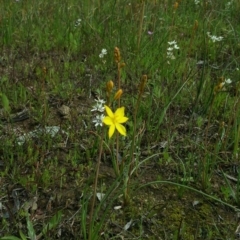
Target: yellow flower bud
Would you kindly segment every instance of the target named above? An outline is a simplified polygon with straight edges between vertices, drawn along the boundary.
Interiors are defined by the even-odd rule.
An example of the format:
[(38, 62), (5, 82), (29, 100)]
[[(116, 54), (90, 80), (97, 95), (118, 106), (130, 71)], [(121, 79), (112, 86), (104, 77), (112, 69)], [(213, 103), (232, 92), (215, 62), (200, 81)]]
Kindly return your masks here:
[(143, 75), (139, 86), (139, 90), (140, 94), (142, 94), (144, 90), (147, 80), (147, 75)]
[(224, 82), (221, 82), (218, 86), (219, 90), (221, 90), (223, 88), (224, 84)]
[(125, 63), (121, 63), (120, 67), (122, 68), (125, 67), (126, 64)]
[(198, 22), (199, 21), (195, 20), (194, 25), (194, 30), (196, 31), (198, 28)]
[(224, 85), (224, 82), (220, 82), (219, 84), (214, 87), (214, 94), (218, 93), (217, 92), (221, 91)]
[(177, 9), (179, 5), (179, 3), (177, 1), (175, 2), (173, 8), (174, 6), (174, 10), (178, 10)]
[(123, 92), (122, 89), (119, 89), (116, 93), (114, 97), (114, 101), (115, 100), (121, 99), (120, 98)]
[(120, 62), (121, 58), (120, 51), (118, 47), (115, 47), (114, 50), (114, 54), (115, 62), (118, 63)]
[(112, 80), (111, 80), (107, 82), (106, 87), (107, 92), (110, 93), (112, 90), (114, 86), (114, 84)]
[(43, 74), (46, 75), (47, 71), (46, 67), (43, 67), (42, 70)]
[(223, 128), (225, 127), (225, 122), (223, 121), (221, 122), (220, 123), (220, 127)]

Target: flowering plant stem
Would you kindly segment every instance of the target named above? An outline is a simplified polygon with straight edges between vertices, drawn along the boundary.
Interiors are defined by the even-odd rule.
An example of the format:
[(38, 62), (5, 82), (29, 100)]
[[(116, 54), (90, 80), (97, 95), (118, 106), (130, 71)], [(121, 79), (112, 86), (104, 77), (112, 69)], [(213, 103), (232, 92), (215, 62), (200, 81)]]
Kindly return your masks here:
[(93, 220), (93, 215), (95, 203), (96, 198), (97, 188), (98, 181), (99, 171), (101, 160), (102, 153), (103, 149), (103, 139), (104, 131), (102, 131), (100, 146), (98, 158), (97, 163), (95, 178), (94, 184), (94, 188), (92, 200), (91, 205), (89, 221), (89, 232), (88, 239), (91, 240), (92, 233), (94, 221)]
[[(120, 83), (121, 85), (121, 65), (120, 58), (121, 60), (120, 52), (118, 48), (115, 48), (115, 60), (117, 64), (117, 79), (118, 85), (118, 89), (119, 91), (121, 87)], [(119, 171), (119, 134), (117, 131), (116, 136), (116, 162), (115, 167), (114, 169), (117, 176), (119, 176), (120, 172)], [(118, 99), (118, 107), (119, 109), (121, 104), (120, 100), (120, 96)]]
[(115, 170), (114, 168), (117, 177), (118, 177), (120, 173), (119, 170), (119, 134), (117, 131), (116, 136), (116, 151), (115, 156), (116, 154)]
[[(116, 162), (115, 171), (118, 178), (119, 175), (119, 158), (118, 160), (119, 156), (119, 134), (117, 131), (116, 136), (116, 155), (115, 153), (116, 157)], [(121, 69), (120, 62), (118, 62), (117, 65), (117, 76), (118, 84), (118, 88), (119, 90), (121, 86), (120, 85), (120, 81)], [(120, 102), (120, 98), (118, 98), (118, 108), (119, 108), (121, 103)]]
[(235, 112), (234, 121), (234, 126), (236, 130), (236, 132), (234, 138), (234, 143), (233, 154), (236, 160), (239, 159), (239, 150), (240, 134), (240, 102), (239, 96), (240, 88), (240, 83), (239, 81), (237, 85), (236, 96), (236, 100), (235, 109), (237, 110), (233, 112)]

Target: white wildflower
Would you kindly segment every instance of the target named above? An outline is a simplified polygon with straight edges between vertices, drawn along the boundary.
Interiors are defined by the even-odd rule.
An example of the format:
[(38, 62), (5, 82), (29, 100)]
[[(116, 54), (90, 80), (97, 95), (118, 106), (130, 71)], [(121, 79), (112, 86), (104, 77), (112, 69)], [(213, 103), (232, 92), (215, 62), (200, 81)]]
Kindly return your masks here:
[(211, 42), (219, 42), (223, 40), (223, 37), (221, 36), (218, 37), (214, 35), (211, 35), (210, 32), (207, 32), (208, 37), (213, 41)]
[(176, 41), (175, 40), (173, 41), (168, 42), (169, 46), (170, 45), (167, 49), (167, 58), (174, 60), (176, 58), (173, 53), (174, 49), (179, 49), (179, 48)]
[(81, 19), (77, 19), (75, 23), (75, 26), (74, 27), (76, 28), (80, 25), (82, 20)]
[(174, 49), (179, 49), (178, 45), (176, 43), (174, 46)]
[(167, 52), (167, 58), (174, 60), (175, 58), (175, 57), (172, 52)]
[(104, 105), (106, 101), (102, 99), (97, 98), (97, 99), (94, 100), (98, 103), (96, 104), (99, 104)]
[(91, 111), (104, 112), (104, 106), (103, 106), (100, 104), (95, 104), (92, 109)]
[(221, 88), (226, 85), (228, 85), (232, 83), (232, 80), (228, 78), (229, 79), (225, 79), (221, 84)]
[(105, 109), (104, 106), (105, 101), (101, 99), (95, 99), (96, 103), (93, 107), (91, 111), (104, 112)]
[(232, 0), (226, 3), (226, 10), (229, 10), (233, 3), (233, 0)]
[(175, 45), (176, 43), (175, 39), (174, 41), (171, 41), (167, 43), (170, 45)]
[(99, 54), (99, 58), (103, 58), (107, 53), (107, 50), (106, 49), (102, 49), (101, 53)]
[(95, 124), (95, 127), (101, 126), (102, 128), (103, 124), (102, 121), (105, 116), (103, 115), (105, 114), (100, 114), (102, 115), (97, 115), (93, 120), (92, 122)]
[(231, 84), (232, 82), (232, 80), (228, 78), (229, 79), (227, 79), (223, 82), (226, 84)]

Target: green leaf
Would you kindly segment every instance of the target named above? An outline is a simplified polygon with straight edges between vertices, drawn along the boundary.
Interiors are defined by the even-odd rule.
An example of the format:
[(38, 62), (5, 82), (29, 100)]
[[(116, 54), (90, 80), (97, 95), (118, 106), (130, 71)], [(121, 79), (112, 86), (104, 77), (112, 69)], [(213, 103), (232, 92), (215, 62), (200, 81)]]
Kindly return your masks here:
[(20, 229), (19, 233), (21, 237), (22, 240), (27, 240), (26, 236), (23, 234), (21, 230)]
[(20, 238), (13, 236), (7, 236), (0, 238), (0, 240), (22, 240)]
[(32, 240), (36, 239), (36, 236), (35, 231), (33, 227), (33, 225), (29, 218), (29, 216), (27, 216), (27, 223), (28, 233), (28, 237)]
[(55, 228), (59, 223), (61, 221), (62, 213), (61, 211), (58, 211), (56, 215), (55, 215), (50, 219), (48, 224), (44, 226), (43, 231), (42, 229), (42, 234), (44, 235), (50, 230), (53, 228)]
[(77, 42), (74, 37), (72, 33), (70, 31), (69, 37), (69, 41), (70, 47), (72, 51), (76, 51), (77, 47)]
[(5, 111), (10, 112), (9, 100), (8, 100), (7, 96), (3, 93), (1, 94), (3, 107)]

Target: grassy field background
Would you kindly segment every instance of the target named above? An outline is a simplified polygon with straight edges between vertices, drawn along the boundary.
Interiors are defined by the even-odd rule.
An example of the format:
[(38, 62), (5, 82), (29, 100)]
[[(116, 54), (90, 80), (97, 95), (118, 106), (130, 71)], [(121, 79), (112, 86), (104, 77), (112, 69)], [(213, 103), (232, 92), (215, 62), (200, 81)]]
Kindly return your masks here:
[[(238, 239), (240, 235), (239, 215), (240, 207), (239, 163), (240, 115), (240, 2), (236, 0), (209, 1), (205, 0), (106, 1), (8, 0), (1, 0), (0, 17), (0, 226), (0, 239), (92, 239), (171, 239), (175, 240), (212, 239)], [(96, 126), (97, 111), (92, 111), (99, 99), (107, 100), (106, 84), (111, 80), (114, 84), (109, 105), (115, 111), (120, 105), (125, 107), (127, 136), (115, 135), (109, 140), (106, 126)], [(119, 101), (114, 100), (114, 94), (121, 88), (123, 92)], [(116, 49), (120, 49), (121, 59), (116, 63)]]

